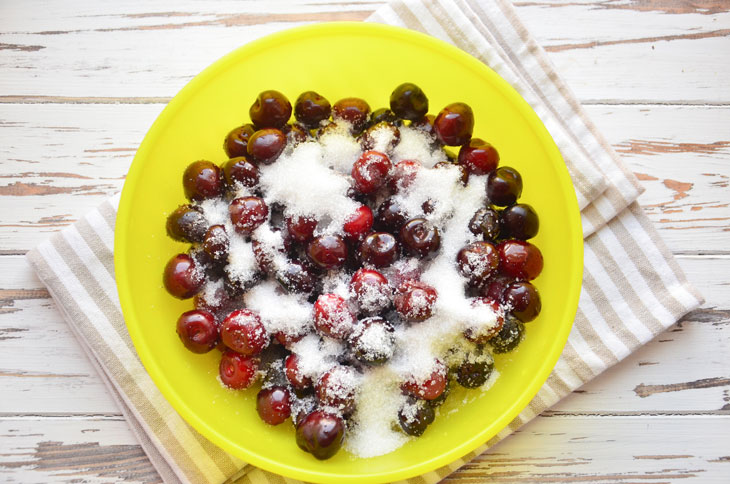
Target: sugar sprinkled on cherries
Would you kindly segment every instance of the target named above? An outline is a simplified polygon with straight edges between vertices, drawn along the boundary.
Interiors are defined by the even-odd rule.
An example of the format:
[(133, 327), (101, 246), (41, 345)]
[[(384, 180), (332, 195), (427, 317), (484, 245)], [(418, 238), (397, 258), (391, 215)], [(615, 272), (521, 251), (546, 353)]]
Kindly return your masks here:
[(269, 209), (265, 202), (262, 198), (253, 196), (234, 199), (229, 206), (229, 216), (235, 230), (240, 233), (248, 235), (265, 222), (269, 214)]
[(186, 299), (194, 296), (202, 287), (204, 283), (204, 277), (191, 256), (187, 254), (178, 254), (170, 259), (164, 270), (163, 276), (163, 280), (165, 287), (170, 294), (179, 299)]

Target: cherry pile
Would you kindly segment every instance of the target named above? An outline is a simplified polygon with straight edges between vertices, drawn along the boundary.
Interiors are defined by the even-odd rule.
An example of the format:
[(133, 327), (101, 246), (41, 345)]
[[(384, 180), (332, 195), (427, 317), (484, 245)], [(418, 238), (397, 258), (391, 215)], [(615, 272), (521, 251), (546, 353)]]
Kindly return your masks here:
[[(490, 354), (510, 352), (522, 341), (525, 323), (534, 320), (542, 310), (539, 294), (532, 282), (542, 271), (543, 261), (539, 248), (527, 241), (539, 232), (538, 216), (532, 206), (518, 202), (522, 192), (522, 178), (516, 169), (499, 165), (500, 157), (494, 145), (473, 136), (474, 116), (469, 105), (458, 102), (446, 106), (436, 116), (428, 114), (428, 99), (419, 87), (409, 82), (397, 87), (390, 96), (390, 107), (373, 110), (362, 98), (344, 98), (333, 104), (312, 90), (301, 94), (293, 106), (283, 94), (272, 90), (261, 92), (249, 110), (251, 122), (232, 129), (225, 137), (223, 147), (228, 159), (220, 165), (204, 160), (192, 162), (183, 173), (183, 190), (189, 202), (175, 209), (167, 219), (167, 234), (173, 239), (191, 244), (189, 251), (173, 256), (164, 268), (163, 285), (174, 298), (193, 298), (195, 308), (180, 315), (176, 331), (185, 347), (196, 354), (220, 349), (219, 377), (223, 385), (233, 390), (246, 389), (263, 379), (257, 398), (257, 411), (262, 421), (275, 426), (292, 417), (298, 446), (322, 460), (331, 457), (341, 448), (351, 415), (357, 406), (357, 388), (351, 384), (359, 373), (390, 360), (395, 350), (394, 330), (400, 325), (417, 325), (433, 316), (438, 290), (420, 280), (418, 271), (402, 272), (388, 280), (386, 268), (407, 257), (427, 262), (441, 253), (442, 229), (429, 222), (427, 215), (433, 209), (425, 202), (421, 216), (409, 217), (395, 195), (411, 186), (420, 170), (439, 170), (446, 165), (460, 169), (461, 183), (483, 183), (488, 203), (474, 213), (468, 226), (474, 240), (460, 249), (453, 263), (461, 274), (472, 305), (492, 307), (498, 322), (488, 331), (466, 330), (462, 333), (473, 349), (460, 363), (450, 366), (437, 360), (428, 379), (405, 378), (399, 386), (408, 399), (398, 413), (398, 426), (407, 435), (420, 436), (435, 418), (437, 408), (446, 398), (452, 381), (466, 388), (478, 388), (487, 382), (495, 364)], [(284, 217), (282, 207), (268, 205), (259, 183), (261, 168), (274, 163), (285, 151), (305, 142), (314, 142), (344, 123), (363, 150), (351, 168), (349, 196), (360, 205), (336, 233), (322, 233), (317, 214)], [(347, 349), (332, 367), (315, 381), (301, 372), (299, 357), (289, 349), (306, 334), (270, 333), (260, 315), (244, 306), (242, 296), (265, 279), (277, 280), (283, 294), (292, 294), (313, 305), (309, 333), (343, 342)], [(415, 128), (427, 134), (433, 149), (443, 149), (446, 161), (429, 168), (410, 158), (393, 164), (388, 152), (398, 145), (403, 127)], [(257, 266), (256, 276), (244, 282), (230, 275), (231, 236), (251, 241)], [(274, 268), (270, 248), (251, 236), (264, 223), (283, 236), (287, 264)], [(213, 199), (226, 200), (231, 225), (208, 224), (201, 203)], [(350, 299), (323, 291), (323, 278), (335, 272), (348, 275)], [(375, 151), (377, 130), (390, 132), (387, 150)], [(224, 281), (213, 296), (202, 291), (208, 281)], [(236, 196), (244, 186), (250, 195)], [(447, 147), (459, 147), (456, 155)]]

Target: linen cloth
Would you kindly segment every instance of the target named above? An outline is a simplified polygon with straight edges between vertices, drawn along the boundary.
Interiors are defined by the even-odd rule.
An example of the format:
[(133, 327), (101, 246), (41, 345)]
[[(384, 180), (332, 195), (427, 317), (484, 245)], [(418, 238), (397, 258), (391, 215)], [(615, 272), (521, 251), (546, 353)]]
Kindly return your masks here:
[[(379, 9), (368, 20), (422, 31), (453, 44), (481, 60), (516, 88), (542, 119), (561, 150), (572, 179), (581, 210), (585, 241), (583, 284), (576, 318), (565, 348), (551, 376), (526, 409), (500, 433), (473, 452), (447, 466), (407, 481), (412, 484), (437, 482), (508, 435), (565, 396), (621, 360), (702, 303), (702, 298), (687, 280), (636, 201), (642, 187), (596, 129), (546, 57), (518, 19), (508, 0), (397, 0)], [(128, 335), (119, 304), (114, 276), (113, 249), (118, 194), (70, 227), (33, 249), (27, 256), (92, 361), (163, 481), (167, 483), (265, 483), (294, 481), (251, 466), (217, 448), (184, 422), (158, 391), (138, 359)]]

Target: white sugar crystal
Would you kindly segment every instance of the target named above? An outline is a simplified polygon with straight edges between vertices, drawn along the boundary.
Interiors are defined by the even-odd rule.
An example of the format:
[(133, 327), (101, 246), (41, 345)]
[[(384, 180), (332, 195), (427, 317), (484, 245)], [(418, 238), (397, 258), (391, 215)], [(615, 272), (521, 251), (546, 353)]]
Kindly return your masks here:
[(241, 283), (245, 283), (251, 281), (255, 276), (258, 270), (258, 266), (255, 259), (251, 243), (235, 232), (229, 232), (229, 252), (228, 263), (225, 269), (230, 278)]
[(285, 248), (284, 239), (281, 231), (272, 230), (271, 226), (266, 222), (254, 230), (252, 234), (252, 238), (259, 243), (258, 250), (262, 251), (266, 260), (271, 261), (271, 269), (274, 271), (282, 270), (288, 262)]
[(214, 198), (212, 199), (206, 199), (198, 203), (198, 205), (201, 209), (208, 225), (208, 226), (217, 225), (225, 225), (230, 222), (228, 207), (228, 203), (225, 199)]
[(259, 284), (247, 292), (244, 298), (246, 307), (257, 312), (269, 333), (273, 334), (279, 332), (289, 335), (299, 335), (311, 328), (311, 318), (312, 308), (311, 304), (281, 290), (277, 283), (269, 280)]
[(216, 281), (207, 281), (203, 287), (201, 292), (201, 296), (206, 304), (213, 307), (218, 306), (221, 302), (221, 292), (219, 292), (223, 290), (223, 281), (224, 280), (220, 279)]
[(448, 160), (443, 150), (439, 147), (434, 148), (432, 145), (432, 139), (428, 134), (421, 130), (405, 126), (400, 128), (400, 142), (393, 151), (391, 160), (395, 163), (407, 159), (420, 161), (426, 167), (431, 168), (437, 163)]
[(301, 374), (316, 381), (325, 373), (336, 364), (337, 356), (343, 351), (344, 346), (340, 343), (328, 338), (321, 338), (315, 334), (309, 334), (291, 346), (291, 351), (298, 356), (298, 364)]
[(344, 175), (349, 175), (355, 162), (362, 152), (360, 143), (349, 134), (349, 129), (348, 124), (339, 124), (337, 129), (325, 133), (320, 139), (323, 151), (323, 160), (326, 165), (332, 168), (337, 172)]

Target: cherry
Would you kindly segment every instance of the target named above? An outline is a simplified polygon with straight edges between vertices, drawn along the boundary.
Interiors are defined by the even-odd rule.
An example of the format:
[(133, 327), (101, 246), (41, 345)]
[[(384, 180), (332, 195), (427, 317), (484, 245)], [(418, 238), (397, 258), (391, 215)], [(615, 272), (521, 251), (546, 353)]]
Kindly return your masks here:
[(373, 193), (386, 182), (389, 172), (392, 167), (392, 163), (386, 154), (376, 151), (371, 150), (363, 153), (353, 165), (351, 175), (354, 181), (354, 186), (360, 193), (367, 194)]
[(208, 291), (204, 291), (200, 292), (194, 296), (193, 302), (195, 309), (206, 311), (215, 314), (229, 307), (232, 302), (223, 285), (219, 285), (213, 292), (213, 294), (207, 294)]
[[(286, 251), (289, 250), (288, 239), (281, 236), (281, 232), (277, 228), (272, 231), (278, 239), (270, 241), (263, 238), (260, 240), (254, 235), (251, 240), (254, 257), (260, 270), (267, 274), (273, 273), (274, 269), (274, 258), (280, 255), (286, 257)], [(279, 241), (281, 241), (281, 246), (279, 246)]]
[(522, 191), (522, 181), (521, 176), (518, 171), (513, 168), (507, 166), (503, 166), (488, 174), (486, 189), (487, 197), (492, 204), (503, 207), (514, 204), (521, 195)]
[(499, 214), (491, 208), (488, 207), (477, 210), (469, 223), (469, 229), (473, 234), (482, 236), (485, 241), (495, 240), (500, 234), (500, 221)]
[(320, 122), (329, 118), (331, 113), (331, 106), (329, 101), (319, 94), (313, 91), (306, 91), (299, 95), (295, 103), (294, 110), (295, 119), (306, 127), (311, 129), (319, 126)]
[(396, 310), (402, 318), (408, 321), (422, 321), (431, 317), (433, 312), (433, 307), (437, 298), (437, 292), (435, 288), (425, 283), (417, 281), (406, 281), (398, 287), (394, 299), (394, 303)]
[(504, 292), (504, 296), (505, 302), (512, 306), (512, 312), (517, 318), (523, 322), (528, 322), (534, 320), (539, 314), (541, 310), (541, 302), (538, 290), (530, 282), (518, 281), (508, 285)]
[(457, 255), (457, 262), (460, 273), (468, 279), (470, 284), (477, 286), (482, 284), (491, 274), (497, 270), (500, 260), (496, 249), (490, 242), (473, 242), (460, 250)]
[(224, 319), (221, 329), (221, 337), (224, 344), (235, 351), (245, 355), (255, 355), (261, 352), (269, 344), (269, 334), (256, 313), (247, 309), (241, 309), (232, 312)]
[(537, 235), (539, 228), (539, 219), (537, 214), (533, 208), (527, 204), (515, 204), (503, 210), (501, 214), (501, 223), (508, 236), (518, 239), (525, 240), (529, 239)]
[(504, 293), (507, 287), (513, 280), (510, 278), (497, 274), (490, 277), (482, 286), (480, 290), (480, 296), (487, 298), (496, 302), (504, 304), (506, 302), (504, 298)]
[(497, 302), (483, 297), (479, 297), (472, 300), (472, 307), (479, 308), (487, 307), (491, 309), (491, 313), (495, 316), (493, 322), (491, 316), (488, 321), (470, 321), (468, 326), (463, 333), (466, 339), (479, 345), (486, 343), (491, 338), (499, 332), (504, 323), (504, 312)]
[(304, 333), (300, 334), (291, 334), (279, 331), (274, 334), (275, 339), (285, 348), (290, 349), (293, 344), (301, 340), (305, 335)]
[(508, 240), (499, 244), (498, 248), (499, 254), (499, 269), (503, 274), (517, 279), (532, 280), (536, 278), (541, 272), (543, 268), (543, 258), (539, 249), (531, 243), (517, 240)]
[(271, 164), (278, 158), (285, 148), (287, 141), (286, 135), (278, 129), (270, 128), (266, 128), (255, 132), (250, 138), (248, 142), (247, 149), (248, 154), (257, 161), (264, 164)]
[(166, 226), (168, 236), (177, 241), (196, 243), (201, 242), (205, 235), (207, 228), (207, 222), (203, 214), (197, 209), (190, 205), (181, 205), (168, 216)]
[(316, 283), (316, 278), (310, 269), (305, 265), (299, 262), (291, 261), (282, 268), (276, 272), (276, 278), (279, 283), (287, 292), (294, 293), (311, 294), (314, 290)]
[[(317, 403), (314, 395), (309, 394), (308, 390), (298, 390), (294, 389), (294, 392), (297, 397), (292, 403), (291, 416), (293, 426), (296, 429), (305, 418), (308, 415), (317, 409)], [(299, 395), (298, 393), (305, 393), (307, 394)]]
[(411, 254), (421, 257), (425, 257), (429, 254), (438, 250), (440, 246), (440, 237), (438, 229), (424, 218), (416, 218), (410, 220), (404, 224), (400, 231), (400, 238), (406, 251)]
[(434, 129), (434, 125), (436, 117), (430, 114), (428, 114), (417, 120), (411, 121), (410, 127), (417, 129), (424, 132), (430, 136), (434, 141), (437, 139), (436, 133)]
[(494, 353), (506, 353), (511, 351), (518, 346), (522, 339), (524, 334), (524, 325), (520, 320), (513, 316), (508, 314), (500, 331), (488, 341)]
[(374, 270), (362, 268), (355, 272), (350, 282), (350, 290), (358, 303), (360, 310), (367, 314), (374, 314), (382, 311), (391, 305), (392, 290), (388, 283), (388, 279), (379, 272)]
[(182, 314), (177, 321), (177, 333), (181, 341), (187, 349), (195, 353), (205, 353), (211, 350), (217, 345), (218, 341), (219, 333), (215, 318), (210, 312), (199, 310), (191, 310)]
[(200, 291), (205, 281), (202, 271), (197, 267), (193, 258), (187, 254), (182, 253), (174, 256), (169, 260), (165, 267), (163, 274), (163, 282), (168, 292), (175, 297), (181, 299), (186, 299), (192, 297)]
[(374, 218), (372, 210), (366, 205), (360, 205), (355, 212), (346, 218), (343, 228), (345, 239), (351, 242), (357, 242), (362, 240), (367, 233), (369, 233), (373, 226)]
[(348, 366), (336, 365), (319, 378), (315, 388), (318, 401), (320, 405), (328, 408), (345, 415), (352, 413), (355, 407), (355, 400), (357, 385), (357, 376), (355, 370)]
[(249, 387), (254, 383), (258, 375), (259, 361), (258, 357), (246, 356), (229, 349), (223, 351), (219, 367), (219, 374), (221, 382), (230, 389), (244, 389)]
[(203, 249), (215, 262), (223, 262), (228, 259), (229, 247), (229, 238), (223, 225), (213, 225), (207, 230), (203, 243)]
[(312, 386), (312, 379), (302, 374), (299, 364), (299, 357), (295, 354), (291, 353), (285, 360), (285, 372), (288, 382), (296, 389), (302, 390)]
[(379, 108), (372, 112), (370, 116), (370, 125), (375, 125), (381, 122), (385, 122), (400, 126), (402, 123), (395, 114), (390, 109), (386, 108)]
[(459, 146), (468, 142), (472, 135), (474, 124), (474, 116), (472, 110), (467, 104), (458, 102), (450, 104), (440, 111), (434, 122), (434, 130), (438, 138), (442, 144), (450, 146)]
[(258, 414), (263, 421), (271, 425), (277, 425), (283, 423), (291, 414), (291, 401), (289, 392), (284, 386), (274, 386), (272, 387), (263, 389), (258, 392), (257, 397), (257, 404), (256, 406)]
[(394, 190), (405, 190), (412, 185), (419, 171), (422, 167), (422, 164), (417, 160), (402, 160), (395, 165), (389, 181), (389, 186)]
[(401, 134), (399, 129), (394, 124), (386, 122), (380, 122), (367, 129), (360, 137), (360, 143), (361, 147), (364, 151), (371, 150), (381, 150), (389, 153), (393, 151), (400, 141)]
[(223, 174), (228, 186), (235, 188), (236, 183), (250, 188), (257, 186), (259, 179), (259, 169), (244, 156), (231, 158), (223, 166)]
[(406, 434), (417, 437), (422, 435), (430, 424), (435, 420), (435, 412), (432, 406), (424, 400), (416, 399), (410, 399), (398, 413), (398, 420), (401, 427)]
[(295, 146), (306, 141), (311, 137), (307, 128), (297, 123), (298, 124), (288, 124), (282, 127), (282, 131), (286, 136), (287, 140), (287, 144), (292, 144), (290, 145)]
[(322, 410), (315, 410), (308, 415), (298, 424), (296, 432), (296, 437), (297, 445), (303, 450), (310, 453), (316, 458), (320, 460), (324, 460), (330, 458), (335, 455), (340, 448), (344, 440), (345, 432), (345, 425), (343, 419), (340, 417)]
[(412, 83), (403, 83), (395, 88), (390, 97), (390, 105), (391, 109), (398, 117), (408, 120), (417, 120), (423, 117), (428, 111), (428, 100), (421, 88)]
[(347, 247), (343, 238), (336, 235), (323, 235), (313, 239), (309, 244), (307, 250), (307, 254), (310, 260), (320, 267), (329, 270), (338, 268), (343, 266), (347, 259)]
[(408, 379), (401, 385), (401, 389), (408, 394), (426, 400), (433, 400), (440, 396), (445, 390), (447, 383), (447, 369), (445, 365), (436, 359), (435, 368), (426, 379), (420, 381), (412, 377)]
[(322, 294), (318, 298), (314, 305), (314, 325), (318, 332), (324, 335), (340, 340), (345, 338), (352, 332), (355, 322), (355, 318), (348, 307), (347, 302), (341, 297), (335, 294)]
[(347, 121), (351, 126), (350, 130), (353, 135), (359, 134), (366, 128), (368, 121), (370, 111), (370, 107), (367, 102), (362, 99), (353, 97), (351, 98), (345, 98), (338, 101), (333, 105), (332, 117), (336, 120), (341, 119)]
[(393, 263), (398, 258), (398, 244), (396, 239), (392, 234), (385, 232), (374, 232), (365, 237), (360, 246), (359, 252), (361, 261), (379, 268), (387, 266)]
[(199, 201), (220, 196), (223, 190), (220, 169), (217, 165), (209, 161), (203, 160), (192, 162), (185, 170), (183, 176), (183, 186), (186, 197), (191, 200)]
[(253, 125), (249, 123), (235, 128), (228, 133), (224, 141), (223, 146), (226, 155), (230, 158), (242, 157), (247, 156), (247, 144), (250, 137), (256, 130)]
[(291, 116), (292, 110), (291, 104), (283, 94), (274, 90), (268, 90), (260, 93), (255, 101), (249, 109), (250, 118), (257, 129), (268, 128), (279, 128), (286, 124)]
[(471, 355), (464, 360), (455, 371), (456, 381), (465, 388), (477, 388), (485, 384), (492, 372), (494, 367), (493, 359), (487, 355), (479, 355), (475, 356)]
[(308, 241), (312, 238), (317, 225), (317, 220), (312, 217), (304, 216), (293, 216), (286, 218), (286, 225), (289, 236), (298, 242), (303, 243)]
[(376, 227), (381, 230), (396, 233), (400, 230), (407, 220), (407, 216), (398, 199), (394, 197), (391, 197), (384, 200), (378, 207), (376, 212), (375, 223)]
[(489, 143), (479, 138), (472, 138), (469, 143), (462, 146), (458, 155), (458, 161), (460, 165), (465, 166), (471, 174), (480, 175), (485, 175), (496, 169), (500, 158), (496, 148)]
[(380, 317), (370, 317), (359, 321), (357, 325), (348, 340), (349, 345), (355, 357), (360, 361), (367, 364), (376, 365), (382, 364), (392, 357), (395, 350), (395, 344), (394, 329), (392, 325), (384, 319)]
[(245, 235), (249, 235), (263, 223), (267, 220), (269, 212), (268, 207), (263, 199), (259, 197), (251, 196), (234, 199), (229, 206), (229, 211), (230, 219), (236, 231)]

